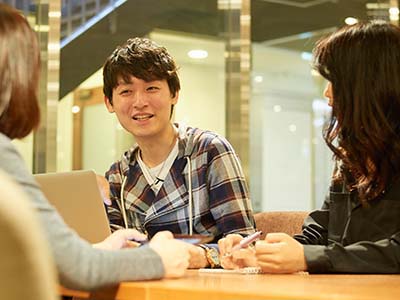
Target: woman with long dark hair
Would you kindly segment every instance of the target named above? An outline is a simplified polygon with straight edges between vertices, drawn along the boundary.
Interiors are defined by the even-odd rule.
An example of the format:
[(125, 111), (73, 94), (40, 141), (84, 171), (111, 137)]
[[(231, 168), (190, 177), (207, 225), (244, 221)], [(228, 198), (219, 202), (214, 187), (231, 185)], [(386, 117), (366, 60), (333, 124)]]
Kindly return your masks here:
[[(314, 67), (329, 82), (324, 94), (329, 100), (333, 112), (324, 132), (324, 137), (328, 146), (333, 152), (336, 165), (329, 193), (321, 210), (312, 212), (305, 221), (302, 234), (293, 238), (283, 233), (268, 234), (264, 241), (256, 242), (255, 253), (256, 263), (264, 272), (285, 273), (300, 271), (308, 271), (312, 273), (400, 273), (400, 74), (400, 31), (399, 27), (380, 21), (373, 21), (345, 27), (319, 41), (314, 50)], [(248, 249), (232, 255), (234, 260), (247, 257), (252, 250)]]

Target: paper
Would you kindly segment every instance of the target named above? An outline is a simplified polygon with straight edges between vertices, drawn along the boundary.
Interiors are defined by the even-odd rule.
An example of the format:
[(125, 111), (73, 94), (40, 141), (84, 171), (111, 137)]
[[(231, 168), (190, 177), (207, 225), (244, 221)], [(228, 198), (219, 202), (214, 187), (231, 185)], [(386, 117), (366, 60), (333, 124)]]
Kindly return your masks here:
[(217, 273), (224, 274), (222, 273), (229, 274), (258, 274), (262, 273), (262, 271), (260, 267), (246, 267), (244, 268), (232, 270), (222, 269), (217, 269), (202, 268), (197, 271), (200, 273)]

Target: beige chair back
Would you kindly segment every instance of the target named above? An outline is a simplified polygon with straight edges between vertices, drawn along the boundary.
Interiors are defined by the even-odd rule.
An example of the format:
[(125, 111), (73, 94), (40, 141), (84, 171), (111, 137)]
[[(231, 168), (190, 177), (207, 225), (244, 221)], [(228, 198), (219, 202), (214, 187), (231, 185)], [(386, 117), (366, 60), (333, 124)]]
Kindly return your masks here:
[(267, 233), (276, 232), (281, 232), (286, 233), (292, 236), (295, 234), (301, 233), (303, 221), (308, 216), (309, 212), (305, 211), (272, 211), (270, 212), (261, 212), (254, 215), (257, 230), (262, 230), (263, 232), (262, 238), (264, 238)]
[(49, 248), (39, 224), (37, 217), (29, 201), (18, 185), (11, 180), (5, 173), (0, 172), (0, 273), (0, 289), (1, 299), (14, 300), (53, 300), (58, 299), (57, 292), (57, 284), (55, 268)]

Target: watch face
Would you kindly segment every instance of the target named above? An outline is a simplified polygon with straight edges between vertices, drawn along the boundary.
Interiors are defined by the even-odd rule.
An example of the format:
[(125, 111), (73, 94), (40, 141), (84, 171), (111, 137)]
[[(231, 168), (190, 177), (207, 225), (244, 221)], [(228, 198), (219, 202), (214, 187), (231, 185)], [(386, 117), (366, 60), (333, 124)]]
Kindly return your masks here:
[(217, 250), (213, 248), (209, 248), (207, 252), (209, 260), (210, 260), (210, 264), (212, 264), (212, 267), (219, 266), (220, 264), (219, 258), (219, 254)]

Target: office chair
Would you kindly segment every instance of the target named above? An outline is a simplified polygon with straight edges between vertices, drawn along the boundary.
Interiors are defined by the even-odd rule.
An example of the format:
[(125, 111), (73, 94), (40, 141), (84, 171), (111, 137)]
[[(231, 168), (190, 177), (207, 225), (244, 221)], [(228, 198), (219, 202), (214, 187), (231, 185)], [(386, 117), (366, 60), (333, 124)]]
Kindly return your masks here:
[(11, 180), (5, 173), (0, 171), (0, 255), (0, 298), (10, 300), (20, 300), (24, 299), (37, 300), (53, 300), (58, 299), (57, 292), (57, 284), (55, 268), (52, 257), (35, 212), (26, 196), (18, 185)]
[(264, 239), (267, 233), (277, 232), (281, 232), (289, 234), (290, 236), (301, 233), (302, 229), (302, 225), (304, 221), (304, 219), (308, 216), (309, 212), (305, 211), (272, 211), (270, 212), (261, 212), (254, 215), (256, 226), (257, 229), (263, 231), (262, 239)]

